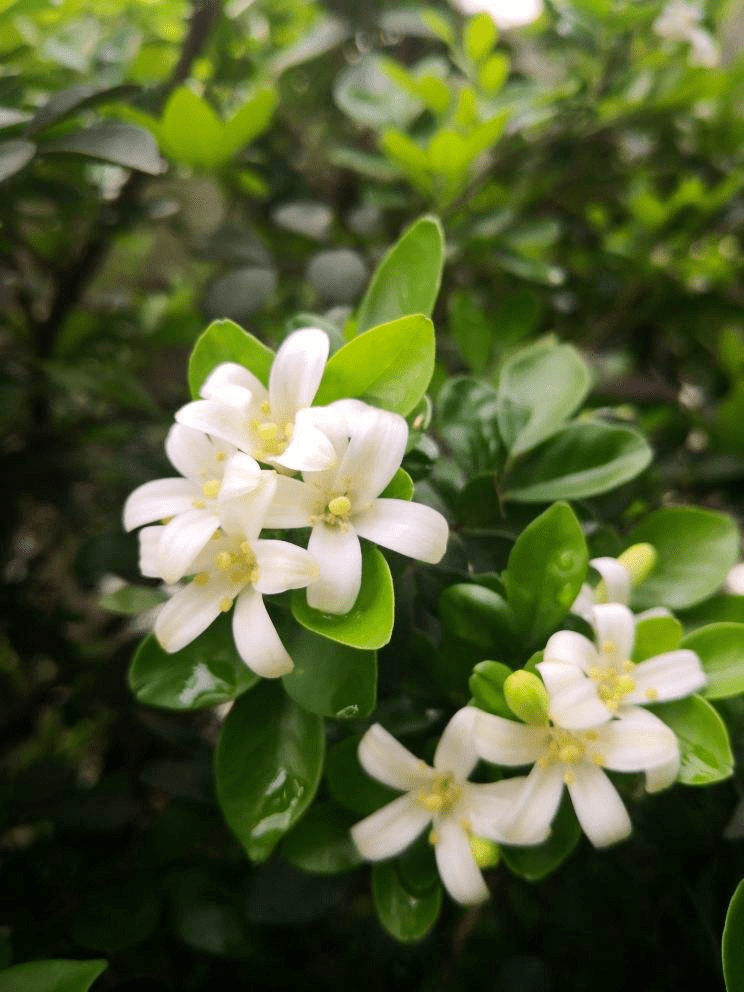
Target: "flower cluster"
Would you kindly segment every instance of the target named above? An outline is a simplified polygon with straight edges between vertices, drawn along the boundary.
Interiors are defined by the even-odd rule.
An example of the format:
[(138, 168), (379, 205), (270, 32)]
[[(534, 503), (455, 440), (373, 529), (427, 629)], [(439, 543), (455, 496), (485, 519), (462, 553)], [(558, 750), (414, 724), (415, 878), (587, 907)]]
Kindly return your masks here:
[[(188, 580), (163, 607), (155, 623), (155, 635), (166, 652), (177, 652), (204, 631), (220, 613), (233, 611), (232, 628), (238, 652), (247, 665), (263, 677), (279, 677), (294, 667), (269, 616), (262, 596), (306, 587), (309, 606), (329, 614), (346, 614), (353, 606), (363, 582), (360, 537), (422, 561), (434, 563), (442, 559), (448, 538), (448, 526), (441, 514), (426, 506), (381, 496), (402, 463), (409, 431), (404, 418), (354, 399), (342, 399), (323, 407), (311, 406), (320, 385), (329, 351), (329, 339), (323, 330), (308, 328), (293, 332), (279, 348), (269, 375), (268, 390), (246, 367), (233, 363), (220, 364), (205, 381), (199, 399), (179, 409), (166, 441), (166, 454), (180, 476), (145, 483), (130, 495), (123, 513), (127, 531), (145, 525), (140, 533), (140, 566), (144, 575), (172, 583)], [(261, 538), (262, 530), (311, 528), (307, 550), (287, 540)]]

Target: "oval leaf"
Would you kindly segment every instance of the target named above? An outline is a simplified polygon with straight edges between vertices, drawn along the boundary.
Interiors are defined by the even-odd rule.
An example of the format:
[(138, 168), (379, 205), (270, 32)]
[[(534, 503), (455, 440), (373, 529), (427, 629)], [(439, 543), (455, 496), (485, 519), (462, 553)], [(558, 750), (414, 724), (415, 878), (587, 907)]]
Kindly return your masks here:
[(159, 128), (159, 137), (164, 153), (175, 160), (194, 167), (209, 169), (216, 167), (223, 159), (221, 148), (225, 127), (208, 102), (185, 86), (181, 86), (172, 93), (167, 102)]
[(727, 729), (722, 719), (713, 706), (700, 696), (691, 696), (684, 699), (659, 705), (651, 709), (677, 734), (681, 753), (681, 764), (678, 781), (688, 785), (707, 785), (730, 777), (733, 770), (733, 758)]
[(315, 874), (333, 874), (348, 871), (363, 862), (351, 838), (350, 827), (356, 822), (356, 818), (348, 812), (329, 802), (313, 806), (286, 838), (281, 846), (281, 854), (291, 864), (303, 871)]
[(306, 629), (294, 627), (292, 634), (284, 640), (295, 666), (291, 672), (283, 677), (284, 686), (288, 694), (303, 708), (314, 713), (339, 719), (359, 719), (370, 715), (375, 708), (377, 684), (377, 660), (375, 651), (354, 649), (344, 644), (318, 636)]
[(474, 584), (463, 583), (452, 586), (442, 592), (439, 603), (439, 611), (442, 622), (448, 631), (458, 637), (476, 645), (491, 654), (502, 647), (504, 641), (511, 642), (515, 633), (515, 619), (512, 611), (502, 596), (488, 588)]
[(433, 374), (435, 350), (434, 328), (432, 322), (425, 316), (415, 315), (405, 317), (377, 326), (353, 339), (333, 355), (328, 362), (316, 399), (316, 404), (323, 405), (345, 397), (361, 398), (375, 405), (405, 415), (415, 409), (425, 393)]
[(264, 861), (281, 838), (297, 820), (313, 799), (322, 771), (324, 751), (323, 719), (300, 709), (276, 682), (265, 682), (235, 704), (224, 723), (217, 749), (215, 763), (217, 795), (226, 821), (253, 861)]
[(729, 905), (726, 917), (722, 941), (722, 953), (724, 977), (727, 992), (744, 992), (744, 879), (737, 887)]
[(363, 650), (375, 650), (387, 644), (392, 634), (394, 618), (394, 590), (389, 568), (385, 558), (376, 547), (365, 543), (362, 548), (362, 584), (357, 600), (348, 614), (340, 615), (323, 613), (308, 606), (304, 590), (295, 591), (292, 598), (292, 612), (297, 622), (307, 629), (339, 643)]
[(341, 806), (360, 817), (365, 817), (396, 798), (400, 794), (370, 777), (362, 768), (358, 759), (358, 751), (361, 735), (353, 735), (333, 745), (328, 752), (326, 767), (326, 779), (331, 796)]
[(269, 374), (274, 358), (274, 352), (248, 332), (229, 319), (214, 320), (196, 341), (189, 360), (188, 379), (192, 397), (197, 398), (200, 390), (209, 374), (220, 364), (226, 362), (235, 362), (248, 368), (264, 385), (268, 385)]
[(672, 609), (684, 608), (700, 602), (715, 592), (722, 584), (729, 570), (738, 558), (739, 536), (735, 522), (726, 514), (694, 507), (662, 508), (646, 517), (629, 535), (628, 544), (647, 542), (653, 545), (657, 553), (657, 563), (649, 576), (633, 593), (633, 607), (642, 609), (664, 605)]
[(33, 157), (36, 151), (35, 143), (21, 139), (13, 139), (0, 143), (0, 183), (9, 178), (21, 170)]
[(444, 384), (437, 397), (436, 414), (439, 431), (449, 447), (455, 460), (470, 476), (500, 468), (503, 446), (497, 429), (496, 416), (499, 395), (491, 386), (467, 377), (459, 377), (450, 380)]
[(357, 321), (357, 331), (362, 332), (400, 317), (414, 314), (431, 315), (439, 291), (444, 261), (444, 234), (440, 220), (433, 216), (424, 216), (413, 223), (385, 255), (376, 270), (360, 306)]
[(744, 624), (723, 622), (703, 627), (684, 638), (681, 646), (697, 652), (708, 679), (707, 684), (702, 693), (706, 698), (713, 699), (726, 698), (744, 692)]
[(671, 616), (653, 616), (637, 620), (635, 628), (635, 639), (632, 660), (638, 662), (675, 650), (679, 646), (682, 635), (682, 626), (677, 619)]
[(425, 893), (412, 893), (404, 886), (395, 862), (381, 862), (372, 867), (372, 885), (375, 907), (380, 921), (385, 930), (398, 941), (405, 942), (415, 941), (424, 937), (436, 921), (441, 907), (442, 889), (438, 882)]
[(92, 960), (86, 961), (51, 959), (13, 965), (0, 973), (0, 992), (86, 992), (98, 976), (107, 968), (108, 964), (105, 960)]
[(143, 128), (130, 124), (114, 121), (103, 121), (82, 130), (72, 132), (39, 146), (39, 151), (45, 153), (69, 153), (93, 158), (152, 175), (160, 175), (166, 167), (159, 154), (157, 144), (151, 133)]

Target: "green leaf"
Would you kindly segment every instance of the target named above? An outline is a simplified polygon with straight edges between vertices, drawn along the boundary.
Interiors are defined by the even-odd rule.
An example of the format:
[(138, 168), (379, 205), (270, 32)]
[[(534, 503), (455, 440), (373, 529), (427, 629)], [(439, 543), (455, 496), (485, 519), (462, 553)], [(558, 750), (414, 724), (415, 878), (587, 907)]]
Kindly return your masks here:
[(504, 363), (499, 377), (497, 415), (500, 433), (512, 455), (517, 456), (532, 449), (559, 430), (562, 424), (582, 403), (591, 385), (591, 377), (588, 367), (572, 345), (554, 343), (550, 340), (538, 342), (519, 351)]
[(282, 843), (281, 854), (291, 864), (305, 872), (326, 875), (349, 871), (363, 862), (351, 838), (350, 827), (356, 822), (356, 818), (334, 804), (328, 802), (314, 805), (299, 822)]
[(308, 606), (304, 590), (297, 590), (292, 596), (292, 612), (297, 622), (307, 629), (339, 643), (355, 648), (374, 651), (388, 643), (392, 634), (394, 618), (394, 590), (389, 568), (384, 557), (376, 547), (365, 543), (362, 548), (362, 585), (356, 601), (349, 613), (341, 615), (323, 613)]
[(425, 193), (430, 193), (432, 185), (429, 169), (429, 160), (427, 154), (405, 133), (395, 129), (389, 129), (384, 132), (379, 140), (380, 148), (392, 162), (398, 165), (409, 178), (413, 184)]
[(227, 161), (266, 130), (270, 122), (278, 102), (278, 95), (274, 86), (266, 85), (260, 89), (224, 124), (220, 149), (221, 161)]
[(448, 380), (437, 395), (436, 415), (439, 431), (459, 465), (471, 476), (491, 471), (500, 467), (503, 448), (496, 422), (497, 392), (491, 387), (467, 376)]
[(494, 21), (488, 13), (481, 11), (466, 22), (463, 32), (463, 45), (466, 53), (471, 60), (478, 62), (485, 58), (491, 51), (496, 43), (498, 35)]
[(647, 617), (636, 621), (635, 630), (635, 639), (632, 660), (638, 662), (675, 650), (679, 646), (682, 635), (682, 626), (677, 619), (671, 616), (659, 616), (657, 617)]
[(215, 367), (224, 362), (235, 362), (248, 368), (264, 385), (268, 385), (269, 374), (274, 358), (274, 353), (264, 344), (230, 320), (214, 320), (196, 341), (189, 360), (188, 378), (192, 397), (197, 398), (202, 385)]
[(485, 660), (475, 665), (468, 681), (468, 686), (477, 706), (486, 711), (513, 720), (514, 716), (506, 701), (503, 690), (503, 685), (507, 677), (512, 673), (512, 669), (500, 662), (489, 660)]
[(548, 502), (558, 499), (579, 499), (600, 494), (616, 488), (634, 478), (647, 467), (652, 457), (652, 451), (643, 437), (629, 428), (608, 425), (598, 420), (574, 422), (565, 427), (524, 458), (506, 479), (504, 485), (504, 498), (523, 503)]
[(233, 706), (223, 726), (217, 749), (215, 769), (218, 800), (226, 820), (252, 860), (264, 862), (280, 839), (293, 825), (312, 801), (322, 772), (325, 741), (322, 718), (304, 711), (288, 698), (278, 683), (265, 681)]
[(454, 290), (447, 299), (450, 328), (462, 357), (471, 370), (478, 374), (484, 372), (490, 363), (496, 337), (496, 327), (490, 316), (474, 297), (472, 291)]
[(408, 501), (412, 500), (414, 489), (414, 484), (409, 474), (404, 469), (399, 468), (388, 485), (379, 496), (382, 498), (391, 498), (400, 499)]
[(172, 92), (165, 107), (158, 134), (163, 152), (172, 159), (196, 168), (213, 169), (222, 162), (222, 145), (225, 126), (208, 102), (184, 85)]
[(441, 907), (442, 889), (438, 882), (426, 892), (413, 894), (404, 885), (395, 861), (376, 863), (372, 869), (372, 887), (375, 906), (380, 921), (385, 930), (398, 941), (409, 942), (418, 940), (425, 936), (436, 921)]
[(24, 168), (33, 157), (36, 151), (34, 143), (21, 139), (12, 139), (0, 143), (0, 183), (11, 177)]
[(151, 609), (166, 601), (167, 595), (158, 588), (139, 586), (125, 586), (117, 591), (100, 597), (97, 604), (103, 609), (126, 615), (135, 615)]
[(259, 678), (246, 665), (237, 653), (232, 635), (229, 617), (219, 617), (206, 631), (180, 651), (169, 654), (162, 649), (153, 635), (146, 637), (136, 651), (129, 672), (129, 685), (140, 702), (147, 705), (179, 710), (190, 710), (231, 701), (255, 685)]
[(716, 592), (738, 557), (739, 539), (738, 530), (732, 518), (725, 514), (695, 507), (662, 508), (646, 517), (629, 535), (628, 544), (647, 542), (653, 545), (658, 555), (656, 564), (649, 577), (633, 592), (633, 608), (641, 609), (663, 605), (676, 609), (692, 606)]
[(677, 735), (681, 754), (681, 766), (677, 780), (688, 785), (705, 785), (714, 783), (730, 777), (733, 771), (733, 757), (727, 729), (722, 719), (713, 706), (700, 696), (695, 695), (683, 699), (650, 707)]
[(329, 749), (326, 765), (326, 777), (330, 794), (337, 803), (360, 817), (365, 817), (399, 796), (400, 793), (391, 789), (372, 778), (364, 771), (359, 763), (357, 754), (361, 735), (353, 735), (335, 744)]
[(433, 324), (426, 316), (414, 315), (400, 318), (373, 328), (354, 338), (329, 359), (315, 401), (320, 406), (345, 397), (361, 398), (373, 404), (405, 416), (415, 408), (425, 393), (433, 374), (435, 355), (435, 341)]
[(39, 153), (69, 153), (101, 160), (151, 175), (160, 175), (165, 169), (165, 164), (159, 154), (157, 145), (151, 133), (141, 127), (116, 121), (110, 120), (92, 125), (84, 130), (74, 131), (63, 136), (46, 142), (39, 146)]
[(686, 636), (679, 646), (697, 652), (708, 680), (707, 684), (700, 693), (709, 699), (727, 698), (744, 692), (744, 623), (722, 622), (703, 627)]
[(581, 527), (570, 507), (564, 503), (556, 503), (528, 525), (518, 538), (511, 552), (504, 577), (508, 602), (514, 614), (518, 628), (525, 638), (527, 647), (545, 638), (568, 613), (584, 581), (588, 565), (588, 551)]
[(14, 965), (0, 972), (0, 992), (86, 992), (95, 980), (108, 966), (108, 962), (104, 960), (91, 960), (87, 961), (50, 959), (30, 962)]
[(28, 135), (35, 134), (82, 110), (103, 103), (127, 97), (136, 92), (137, 88), (127, 84), (111, 86), (93, 83), (75, 85), (56, 92), (36, 112), (25, 130)]
[(722, 956), (724, 977), (727, 992), (744, 992), (744, 879), (737, 886), (728, 908), (722, 938)]
[(411, 225), (385, 255), (375, 271), (359, 309), (357, 320), (358, 333), (412, 314), (431, 315), (439, 291), (444, 261), (444, 233), (439, 219), (433, 216), (423, 216)]
[(558, 813), (553, 822), (549, 839), (542, 844), (532, 847), (511, 847), (503, 846), (501, 850), (504, 861), (513, 873), (530, 882), (538, 882), (553, 873), (570, 855), (575, 848), (581, 836), (581, 829), (572, 808), (568, 797), (564, 794)]
[(293, 633), (285, 639), (285, 645), (296, 667), (283, 678), (284, 687), (291, 698), (309, 712), (338, 719), (357, 719), (367, 717), (375, 709), (377, 685), (377, 660), (375, 651), (359, 650), (315, 634), (306, 629), (293, 627)]
[(439, 601), (439, 614), (444, 627), (452, 634), (479, 647), (491, 655), (501, 650), (504, 643), (511, 644), (515, 634), (515, 616), (503, 597), (491, 589), (475, 584), (455, 584), (444, 590)]

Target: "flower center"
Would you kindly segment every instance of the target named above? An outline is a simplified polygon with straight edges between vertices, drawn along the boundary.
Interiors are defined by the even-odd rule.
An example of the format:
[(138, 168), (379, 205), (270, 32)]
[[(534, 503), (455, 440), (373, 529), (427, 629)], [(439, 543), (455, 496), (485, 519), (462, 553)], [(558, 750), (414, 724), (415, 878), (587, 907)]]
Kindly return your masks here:
[(343, 533), (348, 529), (352, 508), (352, 503), (347, 495), (340, 495), (331, 499), (326, 505), (324, 510), (311, 518), (312, 525), (322, 522), (333, 527), (338, 527)]
[(557, 763), (567, 766), (564, 771), (564, 781), (567, 785), (576, 780), (571, 766), (583, 761), (588, 760), (601, 767), (604, 762), (604, 758), (598, 751), (593, 751), (592, 746), (597, 742), (597, 732), (590, 730), (580, 732), (570, 731), (553, 725), (549, 729), (551, 739), (547, 749), (537, 762), (540, 767), (545, 768)]
[[(258, 580), (260, 575), (255, 554), (249, 541), (244, 541), (230, 550), (224, 549), (216, 553), (213, 560), (214, 575), (209, 571), (203, 571), (196, 574), (193, 580), (197, 586), (206, 586), (220, 573), (229, 573), (230, 582), (236, 587), (233, 594), (223, 597), (218, 606), (222, 612), (228, 612), (232, 605), (234, 596), (245, 586)], [(221, 536), (219, 530), (216, 535)]]
[(293, 422), (287, 422), (282, 425), (271, 419), (271, 408), (267, 400), (260, 405), (261, 419), (255, 418), (251, 420), (250, 424), (259, 446), (253, 451), (253, 457), (258, 461), (265, 461), (282, 453), (287, 446), (292, 436)]
[(462, 790), (455, 777), (452, 773), (443, 773), (436, 776), (420, 790), (417, 796), (417, 801), (426, 809), (433, 814), (446, 814), (450, 812), (461, 796)]
[(598, 695), (611, 713), (616, 712), (624, 696), (635, 689), (635, 682), (631, 674), (635, 667), (633, 661), (627, 660), (618, 663), (607, 656), (612, 653), (603, 646), (605, 664), (592, 666), (588, 671), (589, 677), (596, 683)]

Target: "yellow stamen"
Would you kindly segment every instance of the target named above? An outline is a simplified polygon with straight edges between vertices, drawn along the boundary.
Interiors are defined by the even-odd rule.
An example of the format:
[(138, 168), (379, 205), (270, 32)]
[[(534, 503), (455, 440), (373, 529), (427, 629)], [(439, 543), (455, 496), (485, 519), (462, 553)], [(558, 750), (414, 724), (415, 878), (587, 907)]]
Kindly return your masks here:
[(340, 518), (347, 516), (351, 509), (351, 502), (348, 497), (342, 495), (331, 500), (328, 505), (328, 512), (334, 516)]
[(440, 834), (433, 828), (428, 835), (428, 840), (431, 845), (436, 845), (440, 840)]
[(192, 501), (192, 506), (197, 509), (204, 509), (205, 505), (204, 501), (200, 499), (196, 499)]
[(575, 774), (570, 771), (565, 771), (563, 775), (563, 780), (566, 785), (570, 785), (575, 783), (576, 779)]
[(559, 750), (559, 760), (568, 764), (572, 764), (578, 761), (582, 756), (582, 750), (576, 743), (566, 743), (561, 746)]
[(648, 688), (645, 693), (647, 700), (653, 701), (657, 700), (659, 696), (658, 691), (654, 688)]
[(260, 410), (264, 415), (268, 415), (271, 411), (270, 403), (267, 401), (263, 401), (260, 406)]
[(233, 557), (228, 551), (222, 551), (217, 555), (215, 560), (217, 566), (220, 571), (226, 571), (233, 563)]
[(213, 478), (204, 483), (202, 487), (203, 496), (210, 499), (216, 498), (220, 490), (220, 481)]
[(220, 601), (219, 606), (220, 611), (226, 613), (231, 609), (232, 605), (232, 599), (225, 597)]
[(205, 572), (198, 572), (194, 577), (194, 583), (199, 586), (202, 586), (207, 584), (210, 578), (209, 573)]
[(226, 459), (226, 455), (223, 451), (218, 451), (215, 456), (216, 461), (218, 462), (222, 462)]
[(257, 433), (263, 442), (269, 442), (275, 440), (279, 432), (279, 428), (277, 424), (272, 422), (264, 422), (258, 426)]

